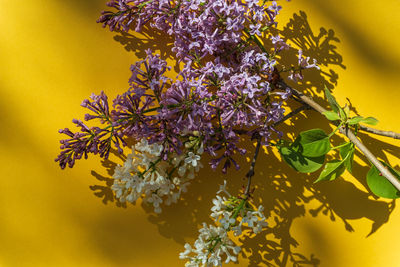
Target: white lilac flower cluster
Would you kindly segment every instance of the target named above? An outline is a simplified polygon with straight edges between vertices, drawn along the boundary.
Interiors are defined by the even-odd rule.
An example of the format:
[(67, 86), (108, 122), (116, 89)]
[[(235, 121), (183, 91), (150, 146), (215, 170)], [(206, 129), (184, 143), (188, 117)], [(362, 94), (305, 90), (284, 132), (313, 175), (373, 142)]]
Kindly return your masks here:
[[(264, 208), (260, 205), (257, 210), (249, 203), (248, 199), (242, 199), (231, 196), (226, 189), (226, 181), (221, 185), (216, 197), (213, 201), (213, 204), (211, 216), (217, 226), (204, 224), (203, 222), (203, 228), (199, 229), (200, 234), (195, 242), (193, 247), (189, 244), (185, 244), (185, 251), (180, 254), (180, 258), (188, 260), (185, 266), (195, 267), (200, 266), (222, 266), (222, 258), (225, 254), (225, 263), (233, 262), (237, 262), (237, 254), (241, 251), (240, 247), (235, 245), (228, 235), (231, 230), (237, 236), (241, 235), (243, 231), (242, 227), (250, 228), (253, 233), (258, 234), (267, 226), (266, 218), (262, 212)], [(221, 193), (225, 193), (228, 197), (217, 195)]]
[(122, 202), (127, 202), (134, 203), (138, 198), (142, 197), (145, 202), (150, 203), (154, 206), (154, 211), (159, 214), (162, 210), (160, 204), (164, 202), (167, 206), (178, 201), (182, 192), (186, 192), (189, 180), (194, 178), (196, 173), (202, 166), (200, 160), (203, 150), (201, 146), (195, 153), (191, 151), (172, 156), (172, 160), (168, 162), (162, 160), (161, 153), (163, 150), (163, 146), (156, 143), (150, 145), (146, 139), (142, 139), (139, 143), (132, 147), (132, 153), (128, 155), (126, 160), (123, 166), (118, 165), (115, 169), (113, 177), (114, 181), (112, 188), (117, 198)]
[[(240, 247), (235, 245), (228, 235), (226, 229), (203, 223), (203, 227), (199, 231), (200, 234), (194, 244), (194, 248), (192, 248), (190, 244), (186, 243), (184, 252), (180, 253), (180, 258), (189, 260), (185, 265), (186, 267), (209, 266), (220, 266), (222, 263), (221, 259), (221, 255), (226, 254), (226, 258), (225, 263), (232, 261), (236, 263), (237, 259), (236, 255), (241, 251)], [(193, 257), (188, 255), (192, 253), (197, 255)]]

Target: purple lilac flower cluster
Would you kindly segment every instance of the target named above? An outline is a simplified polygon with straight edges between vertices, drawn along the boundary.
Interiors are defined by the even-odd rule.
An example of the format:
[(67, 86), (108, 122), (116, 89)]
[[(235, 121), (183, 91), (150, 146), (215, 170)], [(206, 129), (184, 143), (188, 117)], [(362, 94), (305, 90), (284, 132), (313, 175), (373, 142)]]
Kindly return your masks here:
[[(196, 0), (192, 1), (142, 0), (113, 0), (106, 4), (117, 11), (104, 11), (98, 21), (112, 30), (140, 31), (144, 25), (161, 30), (172, 36), (174, 40), (173, 50), (178, 61), (183, 63), (183, 67), (175, 80), (168, 79), (166, 73), (170, 69), (166, 62), (149, 50), (146, 51), (147, 57), (131, 66), (132, 75), (129, 81), (130, 87), (126, 92), (114, 99), (111, 112), (104, 93), (92, 97), (92, 101), (86, 100), (81, 104), (93, 113), (85, 115), (86, 120), (98, 119), (105, 126), (90, 128), (80, 121), (73, 121), (81, 128), (81, 132), (73, 133), (69, 129), (60, 130), (70, 138), (62, 141), (61, 153), (56, 160), (63, 169), (67, 165), (72, 168), (76, 160), (91, 153), (107, 158), (112, 144), (121, 152), (120, 144), (125, 145), (126, 138), (133, 138), (137, 140), (148, 140), (149, 144), (158, 143), (164, 148), (159, 157), (165, 161), (169, 161), (169, 155), (180, 154), (184, 151), (195, 151), (200, 146), (213, 157), (210, 163), (212, 168), (216, 168), (222, 163), (223, 173), (232, 165), (238, 169), (239, 165), (234, 158), (238, 154), (243, 155), (247, 152), (239, 143), (241, 135), (246, 134), (252, 139), (255, 135), (262, 137), (262, 144), (268, 145), (273, 133), (278, 132), (272, 125), (282, 118), (285, 110), (283, 104), (290, 94), (278, 90), (275, 85), (280, 78), (276, 58), (281, 51), (289, 47), (279, 36), (270, 32), (276, 25), (276, 18), (281, 7), (275, 2), (252, 0), (241, 1), (231, 0)], [(310, 65), (307, 59), (303, 59), (300, 51), (299, 62), (300, 68), (316, 67), (315, 63)], [(263, 44), (260, 37), (264, 38)]]
[(119, 133), (118, 127), (114, 127), (109, 109), (108, 98), (102, 91), (100, 95), (96, 95), (92, 94), (91, 101), (87, 99), (80, 105), (90, 110), (92, 112), (85, 115), (85, 120), (87, 121), (95, 119), (99, 120), (100, 124), (107, 125), (103, 128), (97, 127), (92, 127), (90, 128), (80, 120), (74, 119), (73, 122), (76, 126), (81, 128), (80, 132), (73, 133), (67, 128), (58, 130), (60, 133), (65, 134), (71, 138), (60, 141), (62, 150), (60, 155), (55, 159), (63, 170), (66, 166), (73, 167), (76, 159), (80, 159), (83, 157), (88, 158), (88, 153), (99, 154), (101, 157), (108, 158), (112, 144), (116, 147), (121, 154), (122, 152), (121, 144), (125, 146), (126, 144)]

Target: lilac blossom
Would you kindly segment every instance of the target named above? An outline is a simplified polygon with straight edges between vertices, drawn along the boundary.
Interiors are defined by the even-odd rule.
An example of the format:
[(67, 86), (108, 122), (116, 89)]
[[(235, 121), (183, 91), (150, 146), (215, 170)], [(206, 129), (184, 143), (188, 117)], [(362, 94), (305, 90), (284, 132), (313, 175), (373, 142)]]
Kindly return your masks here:
[[(120, 154), (129, 139), (135, 143), (123, 166), (117, 166), (114, 171), (112, 189), (119, 201), (133, 203), (140, 198), (154, 207), (154, 212), (161, 213), (163, 203), (168, 205), (177, 202), (203, 164), (201, 160), (204, 151), (210, 155), (209, 165), (213, 169), (220, 168), (224, 174), (231, 168), (240, 169), (238, 158), (247, 154), (247, 150), (242, 147), (244, 138), (251, 140), (258, 139), (265, 147), (283, 135), (275, 126), (284, 117), (286, 101), (290, 95), (291, 90), (283, 90), (277, 86), (281, 78), (282, 70), (287, 71), (279, 63), (281, 51), (290, 47), (274, 29), (277, 25), (276, 18), (281, 8), (276, 1), (239, 0), (195, 0), (191, 1), (147, 0), (111, 0), (106, 4), (115, 11), (104, 11), (98, 21), (113, 31), (141, 31), (143, 27), (159, 30), (171, 36), (173, 43), (172, 51), (181, 68), (174, 79), (166, 61), (149, 49), (145, 51), (146, 57), (132, 65), (128, 89), (116, 97), (111, 108), (104, 92), (83, 101), (82, 106), (90, 111), (85, 116), (86, 121), (97, 121), (101, 127), (90, 127), (79, 120), (72, 121), (81, 130), (75, 133), (67, 128), (58, 131), (69, 137), (61, 141), (61, 153), (56, 159), (61, 168), (72, 167), (77, 159), (86, 158), (91, 153), (107, 159), (112, 148), (116, 148)], [(227, 192), (225, 183), (216, 194), (225, 193), (227, 197), (218, 195), (214, 198), (211, 216), (215, 225), (204, 224), (194, 245), (185, 244), (185, 250), (179, 257), (187, 260), (187, 266), (211, 265), (218, 266), (225, 262), (236, 261), (240, 248), (228, 237), (228, 231), (240, 236), (244, 230), (256, 234), (264, 230), (267, 225), (262, 206), (257, 208), (249, 202), (250, 192), (236, 198)], [(297, 66), (289, 69), (289, 78), (296, 81), (303, 78), (302, 69), (320, 68), (299, 50)]]
[[(98, 119), (106, 125), (104, 129), (83, 127), (83, 131), (75, 139), (75, 134), (64, 131), (72, 140), (64, 140), (63, 157), (58, 159), (63, 166), (90, 151), (94, 154), (97, 150), (105, 157), (113, 144), (121, 151), (120, 145), (126, 138), (145, 139), (151, 144), (157, 143), (163, 146), (160, 156), (164, 160), (168, 160), (169, 154), (174, 153), (180, 155), (188, 144), (193, 144), (197, 147), (201, 147), (213, 157), (209, 163), (213, 169), (221, 165), (224, 173), (231, 166), (240, 169), (235, 157), (246, 154), (246, 150), (240, 146), (241, 135), (246, 134), (250, 135), (259, 134), (263, 139), (263, 144), (267, 146), (274, 133), (281, 134), (272, 125), (282, 118), (285, 111), (284, 102), (289, 94), (276, 89), (277, 76), (280, 80), (276, 54), (289, 47), (279, 35), (272, 35), (269, 29), (277, 24), (275, 20), (281, 8), (275, 1), (261, 4), (257, 0), (235, 1), (218, 0), (212, 1), (198, 0), (192, 1), (139, 0), (112, 0), (107, 5), (115, 9), (115, 12), (105, 11), (99, 21), (112, 30), (139, 31), (145, 25), (165, 32), (173, 37), (174, 43), (172, 50), (175, 54), (177, 60), (183, 62), (183, 67), (175, 80), (167, 78), (170, 68), (165, 60), (146, 49), (146, 58), (131, 65), (132, 74), (129, 80), (129, 89), (113, 101), (113, 110), (109, 111), (104, 92), (93, 102), (85, 102), (85, 106), (95, 113), (86, 115), (86, 119)], [(270, 47), (261, 47), (245, 40), (249, 34), (253, 37), (264, 35), (264, 31), (266, 36), (270, 36)], [(299, 50), (299, 66), (304, 69), (318, 66), (309, 63), (309, 58), (304, 58)], [(300, 78), (301, 73), (292, 72), (293, 79)], [(75, 157), (72, 151), (77, 151)]]
[(122, 95), (117, 97), (114, 101), (113, 105), (115, 109), (111, 113), (113, 121), (113, 127), (121, 127), (121, 132), (124, 136), (131, 137), (140, 138), (149, 134), (151, 130), (149, 125), (153, 117), (147, 115), (143, 113), (152, 103), (154, 99), (148, 96), (143, 100), (135, 96), (136, 95), (129, 91)]
[(128, 31), (131, 26), (135, 26), (135, 31), (140, 31), (143, 25), (150, 21), (153, 17), (166, 11), (169, 11), (173, 8), (167, 4), (169, 1), (135, 0), (112, 0), (107, 3), (107, 6), (114, 8), (118, 11), (117, 12), (105, 11), (102, 12), (102, 16), (96, 22), (103, 23), (103, 27), (109, 26), (111, 31), (123, 29), (124, 31)]
[(272, 42), (273, 46), (274, 44), (275, 52), (276, 54), (283, 50), (285, 50), (289, 49), (290, 46), (278, 35), (274, 36), (271, 36), (270, 38)]
[[(261, 204), (257, 209), (248, 199), (244, 199), (233, 196), (226, 190), (226, 180), (224, 184), (217, 193), (216, 198), (212, 199), (213, 204), (211, 216), (213, 220), (213, 224), (209, 225), (205, 223), (202, 224), (203, 227), (199, 230), (199, 235), (194, 243), (193, 247), (187, 243), (184, 245), (185, 251), (180, 254), (180, 258), (188, 261), (185, 266), (222, 266), (222, 262), (228, 263), (237, 261), (237, 254), (241, 251), (241, 247), (235, 244), (228, 234), (231, 232), (237, 236), (241, 235), (242, 231), (250, 231), (255, 234), (259, 234), (268, 227), (267, 219), (263, 213), (264, 208)], [(221, 194), (222, 193), (226, 194), (228, 198)]]
[(290, 74), (288, 78), (296, 82), (299, 80), (302, 80), (303, 78), (302, 70), (305, 69), (315, 68), (318, 70), (320, 70), (320, 68), (317, 64), (317, 63), (316, 59), (313, 59), (313, 63), (311, 64), (309, 63), (310, 57), (303, 58), (303, 52), (300, 48), (300, 50), (298, 50), (298, 63), (299, 71), (291, 70)]
[(171, 162), (160, 161), (160, 157), (163, 150), (163, 145), (157, 143), (149, 144), (146, 139), (142, 139), (136, 145), (132, 147), (132, 153), (128, 155), (126, 160), (122, 166), (118, 165), (115, 169), (113, 177), (114, 181), (112, 188), (120, 202), (135, 202), (142, 197), (144, 201), (152, 204), (156, 213), (160, 213), (162, 210), (161, 205), (164, 201), (166, 205), (174, 203), (179, 199), (182, 193), (186, 192), (187, 187), (190, 183), (190, 180), (194, 178), (194, 173), (199, 171), (202, 166), (200, 160), (202, 152), (201, 150), (185, 152), (181, 155), (174, 154)]
[(74, 119), (73, 122), (78, 127), (80, 127), (80, 132), (73, 133), (67, 128), (59, 130), (59, 132), (70, 137), (69, 139), (64, 139), (60, 141), (61, 145), (61, 154), (54, 160), (59, 163), (61, 168), (64, 169), (67, 165), (71, 168), (74, 166), (76, 159), (80, 159), (84, 156), (86, 160), (89, 153), (100, 154), (100, 157), (108, 158), (111, 149), (111, 145), (114, 145), (121, 154), (122, 150), (121, 145), (125, 145), (125, 141), (118, 135), (119, 127), (112, 127), (112, 123), (108, 103), (107, 97), (102, 91), (100, 95), (91, 94), (91, 101), (87, 99), (83, 101), (82, 106), (88, 109), (92, 112), (85, 115), (85, 120), (89, 120), (98, 119), (101, 124), (106, 124), (106, 128), (92, 127), (90, 128), (80, 120)]
[(309, 63), (310, 57), (303, 58), (303, 52), (300, 48), (300, 50), (298, 50), (298, 65), (302, 68), (307, 69), (311, 68), (315, 68), (319, 70), (320, 69), (318, 65), (317, 64), (316, 59), (313, 59), (313, 63), (311, 64)]
[(260, 28), (261, 28), (261, 24), (252, 24), (250, 25), (250, 29), (249, 33), (252, 35), (261, 35)]
[(140, 98), (145, 95), (147, 90), (151, 90), (150, 91), (154, 97), (158, 98), (169, 80), (165, 75), (164, 75), (166, 71), (171, 69), (167, 64), (165, 60), (160, 59), (160, 55), (154, 55), (150, 49), (147, 49), (146, 52), (147, 57), (144, 60), (136, 62), (137, 63), (131, 66), (131, 70), (132, 74), (129, 80), (130, 85), (135, 94), (135, 97)]
[(193, 81), (191, 82), (186, 80), (180, 81), (178, 80), (170, 87), (162, 97), (161, 104), (166, 108), (161, 116), (171, 121), (174, 126), (182, 132), (200, 130), (208, 125), (212, 115), (213, 109), (206, 100), (212, 100), (212, 94), (208, 92), (206, 87), (203, 85)]

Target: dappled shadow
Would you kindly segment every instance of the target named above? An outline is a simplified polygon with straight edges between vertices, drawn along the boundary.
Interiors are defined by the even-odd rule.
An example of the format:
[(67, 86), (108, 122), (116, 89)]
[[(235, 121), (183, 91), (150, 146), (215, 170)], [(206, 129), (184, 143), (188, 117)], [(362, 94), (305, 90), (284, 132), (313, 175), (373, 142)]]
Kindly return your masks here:
[[(268, 148), (258, 160), (254, 182), (256, 189), (254, 195), (255, 203), (263, 203), (270, 225), (263, 233), (244, 241), (241, 257), (249, 259), (250, 266), (320, 266), (318, 254), (322, 253), (333, 262), (340, 256), (329, 250), (329, 240), (323, 238), (323, 232), (318, 229), (310, 230), (311, 253), (307, 255), (301, 252), (301, 242), (291, 230), (295, 220), (308, 215), (312, 217), (328, 216), (332, 222), (341, 223), (346, 231), (352, 232), (358, 230), (351, 224), (353, 220), (367, 219), (371, 224), (371, 230), (365, 235), (371, 235), (387, 222), (395, 206), (395, 202), (387, 202), (374, 198), (367, 188), (364, 177), (369, 169), (362, 162), (367, 161), (360, 155), (356, 154), (362, 160), (355, 163), (353, 174), (365, 188), (360, 188), (342, 178), (332, 182), (323, 182), (314, 184), (318, 174), (301, 174), (289, 168), (279, 157), (275, 148)], [(170, 206), (163, 206), (162, 214), (155, 214), (152, 207), (142, 203), (142, 208), (147, 212), (149, 221), (157, 226), (160, 234), (181, 244), (197, 237), (197, 229), (202, 222), (211, 222), (209, 215), (215, 193), (224, 179), (229, 179), (229, 189), (232, 193), (237, 192), (246, 182), (244, 178), (249, 165), (245, 159), (239, 161), (242, 167), (238, 172), (231, 171), (228, 177), (210, 170), (207, 163), (210, 158), (204, 157), (203, 161), (205, 168), (200, 171), (178, 203)], [(337, 68), (344, 68), (342, 56), (336, 51), (339, 40), (332, 29), (320, 28), (319, 33), (313, 34), (304, 11), (293, 15), (293, 17), (280, 33), (297, 48), (301, 48), (306, 56), (317, 59), (323, 70), (309, 70), (304, 73), (305, 79), (298, 84), (291, 84), (296, 88), (313, 96), (320, 104), (327, 103), (320, 94), (325, 85), (332, 90), (338, 81)], [(144, 50), (149, 48), (160, 51), (163, 59), (172, 58), (170, 38), (164, 33), (156, 32), (145, 28), (142, 35), (119, 33), (114, 39), (124, 45), (125, 49), (134, 53), (140, 58), (145, 57)], [(322, 128), (328, 133), (331, 129), (326, 120), (314, 111), (307, 111), (306, 114), (301, 114), (278, 128), (285, 133), (285, 138), (292, 138), (300, 132), (312, 128)], [(107, 178), (92, 170), (92, 175), (102, 184), (89, 187), (106, 204), (114, 203), (118, 206), (125, 207), (116, 201), (111, 188), (113, 170), (117, 164), (122, 164), (125, 157), (121, 157), (117, 163), (108, 160), (102, 162), (108, 173)], [(400, 148), (362, 135), (362, 139), (371, 150), (383, 159), (387, 159), (384, 151), (394, 155), (400, 155)], [(289, 60), (283, 63), (289, 66), (297, 62), (296, 50), (292, 47), (287, 53)], [(246, 146), (250, 152), (249, 157), (254, 149), (249, 142)], [(289, 105), (296, 107), (297, 103), (289, 100)], [(335, 138), (334, 143), (344, 142), (339, 138)], [(129, 254), (129, 247), (124, 248)]]
[(297, 66), (298, 58), (298, 49), (302, 50), (304, 55), (312, 59), (316, 59), (318, 64), (322, 70), (313, 69), (303, 70), (304, 79), (296, 83), (288, 81), (288, 84), (294, 86), (296, 89), (314, 97), (319, 97), (319, 93), (321, 93), (325, 86), (331, 90), (337, 85), (339, 77), (336, 69), (339, 68), (345, 69), (342, 56), (337, 52), (337, 46), (340, 42), (333, 29), (320, 28), (318, 33), (314, 33), (310, 27), (306, 13), (300, 10), (299, 15), (295, 13), (288, 23), (279, 32), (284, 40), (293, 46), (288, 50), (282, 52), (281, 63), (288, 68), (291, 66)]
[[(268, 148), (265, 154), (261, 155), (256, 166), (256, 174), (254, 178), (256, 189), (254, 195), (255, 203), (264, 204), (266, 215), (269, 219), (269, 226), (266, 231), (250, 239), (240, 240), (244, 242), (242, 256), (248, 259), (251, 266), (259, 266), (263, 264), (267, 266), (319, 266), (320, 262), (318, 255), (324, 249), (323, 253), (333, 259), (340, 256), (329, 250), (329, 241), (322, 238), (324, 232), (311, 234), (313, 252), (308, 255), (296, 251), (301, 247), (301, 241), (290, 231), (295, 220), (309, 214), (314, 217), (323, 216), (328, 216), (332, 222), (340, 222), (347, 231), (357, 231), (350, 222), (364, 218), (371, 222), (370, 235), (388, 221), (390, 214), (393, 210), (395, 204), (372, 199), (369, 193), (362, 191), (351, 183), (341, 178), (329, 183), (314, 184), (315, 174), (308, 175), (299, 173), (287, 167), (280, 158), (275, 156), (275, 148)], [(182, 245), (190, 239), (196, 238), (199, 225), (203, 222), (211, 223), (209, 216), (212, 200), (219, 186), (226, 177), (218, 172), (214, 172), (204, 167), (192, 182), (187, 193), (183, 194), (181, 200), (170, 206), (163, 206), (162, 214), (155, 214), (152, 207), (144, 203), (141, 204), (143, 209), (148, 213), (148, 220), (157, 226), (161, 235)], [(238, 172), (230, 171), (229, 191), (233, 193), (238, 191), (246, 182), (244, 178), (248, 163), (241, 161), (242, 169)], [(98, 179), (103, 181), (102, 187), (112, 193), (110, 187), (112, 178)], [(357, 176), (366, 171), (356, 164), (353, 170)], [(117, 164), (109, 161), (103, 161), (104, 166), (109, 170)], [(209, 158), (205, 158), (202, 162), (208, 162)], [(103, 197), (103, 203), (113, 203), (113, 201), (105, 202)], [(247, 145), (252, 152), (252, 146)], [(95, 187), (90, 187), (95, 191)]]
[[(383, 49), (377, 44), (382, 42), (382, 38), (374, 38), (374, 36), (368, 36), (350, 21), (339, 14), (341, 13), (334, 9), (339, 9), (342, 7), (336, 6), (336, 1), (333, 7), (332, 1), (307, 1), (307, 5), (314, 6), (322, 16), (326, 17), (330, 20), (332, 20), (334, 25), (342, 32), (353, 47), (352, 52), (359, 54), (359, 58), (374, 68), (378, 68), (386, 73), (390, 73), (397, 74), (400, 69), (400, 64), (398, 60), (390, 54), (391, 49)], [(397, 42), (392, 37), (391, 42)], [(390, 47), (394, 47), (393, 43)]]
[[(393, 145), (375, 138), (373, 135), (369, 135), (363, 132), (359, 132), (358, 135), (359, 137), (365, 145), (378, 159), (383, 161), (387, 163), (391, 163), (389, 156), (396, 158), (398, 160), (396, 165), (392, 165), (398, 170), (400, 170), (400, 165), (399, 167), (400, 160), (400, 141), (396, 141), (399, 145), (399, 146)], [(371, 165), (368, 159), (361, 153), (357, 151), (357, 155), (360, 160), (364, 163), (363, 166), (358, 166), (358, 169), (356, 169), (354, 175), (357, 180), (365, 187), (365, 189), (369, 191), (369, 189), (366, 183), (366, 178), (365, 180), (366, 175), (369, 170)], [(355, 175), (359, 170), (360, 175)]]
[[(114, 203), (117, 207), (121, 207), (125, 208), (127, 207), (126, 203), (121, 203), (115, 196), (111, 188), (113, 184), (114, 180), (112, 177), (114, 172), (114, 168), (119, 164), (109, 159), (102, 159), (101, 164), (106, 169), (107, 175), (105, 176), (100, 174), (94, 170), (91, 171), (91, 175), (97, 179), (100, 184), (91, 185), (89, 188), (92, 190), (95, 196), (100, 198), (104, 204), (108, 204), (109, 202)], [(112, 149), (110, 154), (117, 158), (120, 165), (126, 160), (126, 156), (124, 154), (120, 154), (114, 149)]]
[[(211, 223), (209, 216), (212, 203), (212, 198), (214, 198), (219, 185), (223, 183), (224, 175), (218, 172), (214, 172), (206, 165), (196, 176), (195, 180), (192, 180), (187, 192), (182, 194), (181, 198), (177, 203), (170, 206), (164, 206), (162, 214), (155, 214), (152, 207), (142, 202), (142, 207), (149, 213), (148, 220), (158, 226), (160, 234), (167, 238), (170, 238), (183, 245), (190, 238), (196, 238), (198, 234), (198, 227), (202, 222)], [(202, 161), (205, 163), (210, 159), (206, 158)], [(235, 183), (230, 185), (231, 188), (237, 184)]]
[(388, 222), (390, 215), (394, 209), (395, 205), (395, 202), (387, 202), (374, 200), (371, 194), (360, 190), (352, 183), (340, 178), (331, 183), (322, 183), (319, 185), (315, 185), (314, 198), (320, 201), (320, 206), (310, 210), (310, 214), (315, 217), (321, 212), (325, 215), (329, 216), (332, 221), (339, 219), (342, 221), (347, 231), (352, 232), (355, 230), (349, 221), (357, 219), (365, 218), (371, 221), (372, 225), (368, 236), (375, 232), (384, 224)]
[[(209, 217), (212, 200), (220, 185), (226, 177), (218, 172), (214, 172), (206, 165), (191, 182), (187, 192), (182, 194), (181, 198), (177, 203), (170, 206), (163, 205), (161, 214), (155, 214), (152, 205), (142, 202), (141, 206), (148, 214), (148, 220), (158, 226), (160, 234), (165, 237), (170, 238), (183, 245), (190, 238), (194, 238), (197, 234), (198, 225), (204, 222), (212, 223)], [(117, 163), (110, 160), (103, 160), (102, 164), (107, 170), (109, 177), (103, 176), (92, 170), (92, 175), (101, 183), (89, 187), (94, 191), (95, 195), (101, 198), (104, 204), (115, 203), (118, 207), (122, 207), (126, 208), (126, 203), (122, 204), (118, 202), (113, 193), (111, 188), (113, 181), (112, 177), (113, 171)], [(123, 164), (123, 160), (118, 160), (118, 164)], [(208, 162), (210, 158), (206, 158), (202, 161)], [(235, 183), (228, 187), (235, 187)], [(240, 181), (244, 181), (244, 179), (237, 179)]]
[[(257, 184), (257, 189), (254, 196), (256, 200), (264, 205), (266, 216), (269, 217), (269, 226), (267, 230), (261, 234), (245, 242), (244, 251), (248, 256), (250, 262), (249, 266), (259, 266), (264, 263), (267, 266), (319, 266), (320, 260), (312, 254), (308, 256), (296, 251), (296, 247), (300, 246), (300, 243), (291, 232), (291, 228), (295, 219), (306, 215), (307, 209), (306, 204), (310, 202), (313, 196), (307, 196), (308, 191), (312, 183), (311, 178), (306, 176), (300, 178), (298, 174), (292, 170), (288, 170), (286, 165), (273, 155), (273, 149), (271, 148), (258, 160), (262, 162), (268, 161), (269, 165), (263, 164), (258, 164), (255, 181), (259, 181)], [(328, 244), (319, 244), (317, 248), (322, 249)]]
[[(276, 154), (275, 148), (268, 148), (267, 153), (260, 158), (258, 162), (268, 162), (268, 164), (257, 164), (257, 174), (254, 180), (258, 187), (255, 193), (256, 202), (262, 202), (269, 217), (270, 226), (265, 233), (245, 242), (244, 249), (252, 266), (258, 266), (262, 263), (268, 266), (319, 266), (318, 254), (322, 254), (334, 263), (335, 259), (341, 256), (328, 249), (331, 245), (328, 239), (323, 237), (325, 232), (314, 228), (309, 235), (311, 250), (309, 256), (298, 252), (301, 247), (301, 241), (296, 239), (296, 233), (291, 232), (292, 223), (298, 218), (311, 215), (312, 217), (327, 216), (332, 222), (341, 223), (346, 231), (351, 232), (357, 231), (352, 222), (358, 220), (368, 220), (371, 224), (369, 232), (364, 234), (367, 236), (371, 235), (387, 222), (395, 207), (395, 201), (390, 202), (378, 200), (370, 193), (357, 187), (352, 183), (340, 177), (332, 182), (322, 182), (314, 184), (319, 172), (312, 174), (301, 174), (287, 167)], [(353, 172), (354, 176), (364, 181), (369, 168), (355, 162)], [(313, 124), (307, 126), (315, 127), (319, 124), (323, 124), (324, 120), (319, 119), (316, 114), (310, 118), (298, 118), (296, 124), (312, 120)], [(391, 148), (384, 144), (380, 144), (380, 149)], [(290, 127), (286, 125), (281, 128)]]
[(126, 51), (131, 52), (135, 54), (137, 58), (142, 59), (146, 58), (146, 50), (149, 49), (160, 54), (161, 58), (165, 60), (169, 59), (176, 64), (174, 67), (175, 71), (179, 71), (179, 65), (174, 59), (174, 55), (171, 50), (173, 46), (173, 41), (172, 37), (164, 32), (158, 30), (150, 27), (148, 25), (144, 25), (140, 33), (136, 33), (132, 34), (127, 32), (121, 31), (117, 31), (117, 35), (114, 36), (114, 40), (118, 42), (123, 45)]

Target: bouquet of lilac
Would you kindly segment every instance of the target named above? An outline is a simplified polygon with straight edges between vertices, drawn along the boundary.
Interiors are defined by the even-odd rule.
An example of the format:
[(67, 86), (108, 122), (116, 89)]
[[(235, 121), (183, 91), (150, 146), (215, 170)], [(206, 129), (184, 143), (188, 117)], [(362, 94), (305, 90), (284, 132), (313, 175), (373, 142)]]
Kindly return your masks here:
[[(85, 120), (96, 120), (99, 126), (89, 127), (80, 120), (72, 120), (81, 130), (75, 133), (66, 128), (59, 131), (69, 137), (61, 141), (61, 152), (56, 160), (63, 169), (67, 166), (73, 167), (77, 159), (86, 158), (91, 153), (107, 159), (113, 146), (121, 154), (126, 144), (134, 140), (132, 151), (122, 165), (115, 168), (113, 190), (120, 201), (133, 203), (140, 198), (153, 206), (156, 213), (162, 212), (162, 204), (169, 205), (178, 201), (205, 162), (200, 161), (204, 152), (211, 156), (210, 167), (226, 173), (230, 167), (240, 168), (237, 159), (249, 153), (239, 140), (246, 137), (257, 142), (247, 176), (247, 184), (237, 196), (231, 195), (222, 185), (213, 202), (212, 215), (215, 225), (204, 224), (193, 247), (187, 243), (180, 257), (187, 260), (187, 266), (219, 266), (222, 262), (236, 261), (240, 248), (230, 239), (229, 232), (240, 236), (244, 228), (256, 234), (261, 232), (267, 225), (262, 206), (256, 207), (251, 200), (252, 188), (251, 183), (257, 157), (262, 146), (276, 146), (286, 162), (297, 171), (307, 173), (316, 171), (326, 164), (318, 180), (332, 180), (351, 168), (355, 147), (367, 155), (368, 150), (351, 131), (362, 130), (385, 135), (396, 134), (369, 128), (359, 123), (375, 124), (376, 120), (370, 117), (351, 117), (348, 107), (342, 108), (326, 88), (326, 95), (332, 110), (327, 111), (307, 96), (287, 85), (282, 74), (286, 73), (288, 79), (295, 81), (302, 80), (304, 69), (318, 68), (316, 61), (302, 55), (302, 51), (298, 50), (298, 65), (287, 68), (280, 65), (281, 52), (290, 47), (276, 31), (276, 18), (281, 8), (276, 2), (249, 0), (244, 1), (224, 0), (167, 1), (163, 0), (112, 0), (106, 4), (115, 11), (104, 11), (98, 21), (111, 30), (140, 32), (144, 25), (164, 32), (171, 36), (174, 42), (172, 50), (182, 67), (175, 79), (167, 78), (170, 68), (167, 62), (150, 50), (146, 50), (146, 58), (131, 66), (132, 75), (129, 80), (129, 89), (114, 99), (111, 107), (104, 91), (83, 101), (82, 106), (88, 109)], [(280, 123), (308, 108), (312, 108), (324, 114), (350, 141), (332, 149), (330, 139), (336, 131), (329, 135), (319, 129), (302, 132), (294, 142), (282, 140), (283, 133), (276, 128)], [(379, 196), (394, 198), (399, 196), (399, 174), (388, 165), (380, 162), (370, 155), (372, 167), (367, 179), (372, 191)], [(288, 97), (302, 103), (301, 107), (285, 115)], [(333, 149), (340, 149), (341, 159), (325, 163), (325, 155)]]

